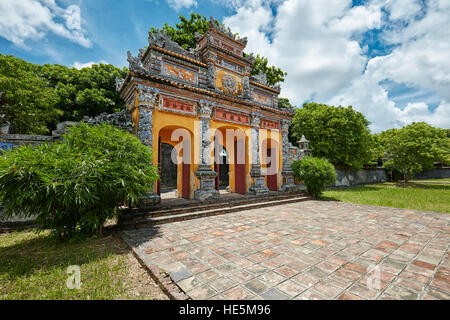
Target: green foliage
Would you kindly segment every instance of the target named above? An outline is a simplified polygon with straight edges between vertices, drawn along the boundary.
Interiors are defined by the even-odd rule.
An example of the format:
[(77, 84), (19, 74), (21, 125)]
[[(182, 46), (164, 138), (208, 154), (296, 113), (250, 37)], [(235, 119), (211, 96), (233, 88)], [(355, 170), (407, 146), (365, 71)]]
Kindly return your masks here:
[(64, 121), (68, 120), (79, 121), (85, 116), (95, 116), (103, 112), (110, 113), (124, 109), (124, 104), (116, 90), (115, 83), (116, 78), (125, 78), (128, 71), (126, 68), (120, 69), (110, 64), (95, 64), (90, 67), (83, 68), (79, 70), (75, 68), (70, 68), (59, 65), (51, 65), (47, 64), (41, 67), (39, 75), (48, 81), (49, 87), (54, 88), (59, 98), (56, 107), (64, 112), (63, 116), (58, 121)]
[(16, 133), (37, 134), (47, 134), (59, 122), (68, 120), (79, 121), (85, 116), (94, 116), (104, 112), (110, 113), (124, 109), (123, 103), (115, 88), (115, 78), (125, 78), (128, 69), (120, 69), (108, 64), (94, 65), (80, 70), (59, 65), (38, 65), (29, 63), (21, 59), (0, 54), (0, 92), (5, 92), (1, 102), (0, 113), (5, 114), (6, 118), (13, 126)]
[(319, 196), (327, 185), (335, 184), (337, 176), (334, 166), (324, 158), (309, 157), (305, 157), (298, 161), (293, 161), (291, 167), (294, 172), (295, 178), (299, 180), (303, 180), (306, 186), (309, 193), (315, 197)]
[[(186, 50), (192, 49), (196, 47), (196, 43), (195, 34), (197, 32), (203, 35), (209, 28), (209, 20), (204, 16), (200, 14), (192, 12), (189, 20), (182, 15), (178, 16), (181, 22), (176, 24), (176, 28), (165, 23), (161, 30), (165, 30), (170, 37), (174, 41)], [(159, 29), (152, 27), (151, 26), (150, 30), (154, 35)]]
[[(176, 24), (174, 28), (165, 22), (164, 26), (160, 29), (151, 27), (149, 31), (154, 34), (159, 30), (165, 30), (172, 40), (186, 50), (193, 49), (196, 47), (195, 33), (203, 34), (208, 31), (210, 22), (206, 17), (200, 14), (192, 12), (189, 19), (188, 19), (182, 15), (178, 16), (181, 22)], [(267, 81), (270, 85), (274, 85), (279, 82), (283, 82), (287, 73), (283, 72), (281, 69), (274, 66), (268, 66), (268, 59), (258, 54), (256, 57), (255, 63), (251, 72), (251, 75), (256, 75), (260, 72), (266, 73)], [(214, 20), (218, 26), (225, 26), (218, 21)], [(234, 35), (239, 36), (236, 32)], [(246, 56), (245, 52), (243, 56)]]
[(156, 168), (152, 164), (152, 157), (150, 149), (142, 144), (135, 136), (109, 125), (91, 126), (82, 123), (68, 129), (61, 143), (45, 144), (35, 147), (25, 146), (5, 152), (0, 158), (0, 195), (6, 204), (6, 216), (21, 213), (30, 216), (37, 215), (37, 222), (41, 230), (50, 229), (62, 238), (71, 238), (77, 230), (84, 234), (99, 232), (107, 219), (114, 217), (118, 206), (125, 204), (134, 205), (139, 197), (147, 192), (158, 177)]
[(368, 127), (369, 123), (362, 113), (356, 111), (350, 106), (346, 108), (341, 106), (337, 107), (312, 102), (304, 104), (303, 108), (297, 108), (293, 120), (291, 127), (291, 135), (295, 140), (299, 140), (303, 134), (310, 142), (314, 156), (327, 158), (333, 165), (347, 166), (358, 169), (376, 159), (379, 152), (377, 148), (377, 138), (371, 135)]
[(287, 77), (287, 73), (285, 72), (280, 68), (278, 68), (274, 66), (268, 66), (268, 59), (264, 57), (257, 54), (255, 61), (255, 63), (251, 72), (251, 75), (256, 75), (260, 73), (261, 72), (265, 74), (266, 75), (267, 83), (271, 85), (275, 85), (279, 82), (284, 82), (285, 78), (286, 75)]
[(281, 109), (294, 110), (295, 108), (295, 106), (291, 104), (288, 98), (279, 97), (278, 100), (278, 107)]
[(56, 124), (58, 119), (62, 115), (62, 111), (56, 107), (58, 100), (58, 96), (54, 89), (50, 88), (46, 79), (36, 76), (37, 66), (11, 56), (7, 56), (0, 54), (0, 92), (3, 92), (2, 98), (0, 102), (0, 114), (5, 114), (5, 119), (11, 123), (16, 132), (26, 133), (44, 134), (48, 132), (48, 125)]
[(401, 129), (392, 129), (382, 132), (379, 136), (388, 161), (383, 164), (388, 170), (400, 172), (407, 182), (409, 176), (418, 173), (425, 169), (430, 169), (434, 167), (434, 162), (439, 162), (445, 164), (450, 163), (450, 140), (447, 136), (447, 131), (444, 129), (435, 128), (423, 122), (409, 124)]

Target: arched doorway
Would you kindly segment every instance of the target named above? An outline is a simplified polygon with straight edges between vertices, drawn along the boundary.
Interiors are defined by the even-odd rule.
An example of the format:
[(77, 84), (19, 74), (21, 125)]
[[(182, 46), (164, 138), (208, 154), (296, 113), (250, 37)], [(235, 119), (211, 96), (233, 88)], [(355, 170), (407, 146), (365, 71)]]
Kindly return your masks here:
[(192, 154), (191, 145), (192, 136), (191, 132), (184, 128), (173, 126), (163, 127), (159, 132), (158, 141), (158, 161), (160, 173), (160, 179), (158, 182), (157, 191), (159, 195), (174, 187), (177, 191), (176, 196), (190, 199), (191, 187), (191, 172)]
[(217, 190), (223, 190), (229, 188), (229, 164), (228, 153), (223, 145), (218, 144), (218, 148), (214, 150), (214, 155), (215, 163), (214, 167), (217, 174), (215, 184)]
[(171, 144), (165, 143), (161, 143), (160, 147), (161, 157), (160, 177), (161, 183), (161, 193), (171, 192), (177, 189), (177, 163), (172, 162), (172, 152), (174, 152), (174, 148)]
[(277, 152), (278, 150), (276, 141), (269, 138), (264, 140), (262, 144), (262, 153), (263, 157), (262, 168), (265, 168), (267, 186), (270, 191), (278, 191), (278, 173), (277, 166), (278, 168), (277, 157)]
[(247, 194), (247, 165), (249, 160), (247, 150), (248, 138), (243, 130), (233, 126), (222, 126), (224, 127), (217, 128), (214, 135), (215, 153), (215, 171), (219, 174), (216, 178), (216, 189), (227, 184), (234, 193)]

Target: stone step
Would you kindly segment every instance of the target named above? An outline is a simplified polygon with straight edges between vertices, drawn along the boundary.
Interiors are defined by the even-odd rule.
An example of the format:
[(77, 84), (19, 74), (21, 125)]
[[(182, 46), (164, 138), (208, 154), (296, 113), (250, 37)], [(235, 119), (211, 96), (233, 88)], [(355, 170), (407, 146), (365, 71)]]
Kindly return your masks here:
[(164, 216), (199, 211), (203, 211), (207, 209), (212, 209), (228, 207), (263, 202), (271, 201), (288, 199), (304, 195), (304, 193), (297, 193), (293, 194), (282, 194), (267, 196), (252, 197), (237, 199), (222, 199), (205, 202), (206, 201), (183, 205), (178, 205), (166, 208), (157, 208), (157, 210), (151, 210), (139, 209), (123, 214), (121, 218), (124, 221), (133, 220), (137, 218)]
[(122, 227), (125, 229), (139, 228), (148, 225), (155, 225), (168, 223), (199, 218), (204, 217), (229, 213), (260, 208), (292, 203), (310, 200), (312, 197), (304, 196), (299, 196), (286, 199), (253, 203), (240, 205), (230, 206), (222, 208), (207, 209), (202, 211), (198, 211), (183, 213), (151, 217), (144, 217), (122, 222)]

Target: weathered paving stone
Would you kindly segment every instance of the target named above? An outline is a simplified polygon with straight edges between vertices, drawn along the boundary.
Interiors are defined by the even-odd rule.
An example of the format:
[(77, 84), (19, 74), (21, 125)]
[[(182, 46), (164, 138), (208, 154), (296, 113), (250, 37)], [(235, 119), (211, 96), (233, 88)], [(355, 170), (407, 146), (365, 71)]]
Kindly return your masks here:
[[(123, 233), (123, 238), (154, 274), (169, 273), (186, 294), (194, 299), (268, 299), (271, 293), (282, 293), (286, 299), (450, 299), (450, 256), (447, 252), (450, 216), (446, 214), (334, 202), (309, 201), (307, 202), (256, 209), (160, 225), (156, 227), (144, 227)], [(164, 285), (169, 286), (170, 281), (164, 281)]]
[(293, 280), (306, 287), (310, 287), (319, 281), (305, 274), (300, 274), (292, 278)]
[(348, 290), (349, 292), (357, 295), (364, 298), (369, 299), (375, 299), (379, 293), (379, 291), (371, 289), (366, 286), (359, 284), (355, 284)]
[(230, 274), (240, 269), (240, 268), (235, 265), (228, 263), (229, 264), (224, 264), (219, 266), (214, 269), (219, 273), (226, 275)]
[(238, 284), (238, 282), (234, 280), (230, 279), (226, 277), (220, 277), (210, 282), (209, 284), (211, 287), (219, 292), (225, 291), (226, 290)]
[(292, 280), (288, 280), (284, 282), (283, 282), (276, 287), (278, 289), (285, 293), (291, 297), (297, 296), (298, 295), (307, 289), (305, 287), (300, 285), (294, 281)]
[(338, 299), (339, 300), (362, 300), (362, 298), (350, 293), (346, 292), (345, 292), (339, 296)]
[(268, 269), (261, 265), (257, 264), (254, 265), (245, 269), (247, 271), (255, 275), (260, 275), (265, 273), (270, 269)]
[(244, 284), (245, 287), (256, 294), (259, 294), (267, 289), (268, 289), (268, 285), (264, 282), (259, 279), (254, 279)]
[(401, 287), (396, 286), (392, 286), (385, 291), (385, 295), (386, 294), (394, 298), (404, 300), (414, 300), (418, 298), (418, 293), (406, 289)]
[(223, 293), (223, 294), (227, 299), (234, 300), (243, 300), (251, 298), (254, 294), (253, 294), (247, 289), (245, 289), (239, 286), (231, 289)]
[(184, 279), (177, 282), (177, 285), (185, 292), (189, 291), (201, 285), (201, 282), (195, 277), (190, 277), (185, 279)]
[(305, 272), (308, 275), (316, 279), (316, 280), (320, 280), (326, 277), (327, 277), (328, 273), (323, 271), (317, 267), (313, 267), (311, 268)]
[(268, 271), (257, 278), (259, 279), (270, 286), (274, 286), (283, 281), (286, 279), (285, 277), (279, 274), (272, 271)]
[(190, 277), (192, 276), (192, 273), (190, 272), (186, 269), (182, 269), (180, 270), (170, 274), (170, 278), (171, 277), (173, 281), (177, 282)]
[(260, 295), (263, 299), (268, 300), (288, 300), (290, 297), (286, 294), (279, 290), (275, 288), (271, 288), (271, 289), (267, 291)]
[(341, 292), (342, 292), (342, 288), (337, 287), (326, 281), (322, 281), (313, 286), (313, 289), (320, 294), (328, 299), (331, 299), (335, 297)]
[(194, 299), (199, 300), (205, 300), (217, 294), (217, 292), (208, 286), (207, 285), (203, 285), (201, 286), (196, 288), (192, 290), (187, 292), (188, 295)]
[(196, 275), (196, 276), (201, 282), (206, 283), (214, 280), (221, 276), (220, 275), (220, 274), (213, 270), (209, 270), (205, 271)]

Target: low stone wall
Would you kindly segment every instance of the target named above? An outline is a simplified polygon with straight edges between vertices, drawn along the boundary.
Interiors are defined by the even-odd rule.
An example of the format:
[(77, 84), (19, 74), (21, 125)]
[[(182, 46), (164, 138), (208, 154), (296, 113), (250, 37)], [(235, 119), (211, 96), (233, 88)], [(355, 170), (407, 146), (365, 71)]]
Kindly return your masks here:
[(450, 178), (450, 167), (444, 167), (446, 168), (442, 168), (427, 170), (425, 170), (418, 174), (414, 175), (413, 179), (433, 179)]
[(344, 170), (340, 169), (336, 170), (337, 176), (336, 184), (335, 186), (339, 188), (371, 183), (386, 182), (388, 178), (386, 170), (382, 168), (375, 169), (350, 170)]
[(50, 136), (33, 135), (19, 134), (0, 134), (0, 142), (11, 146), (14, 147), (25, 145), (36, 145), (41, 144), (45, 142), (52, 142), (54, 137)]

